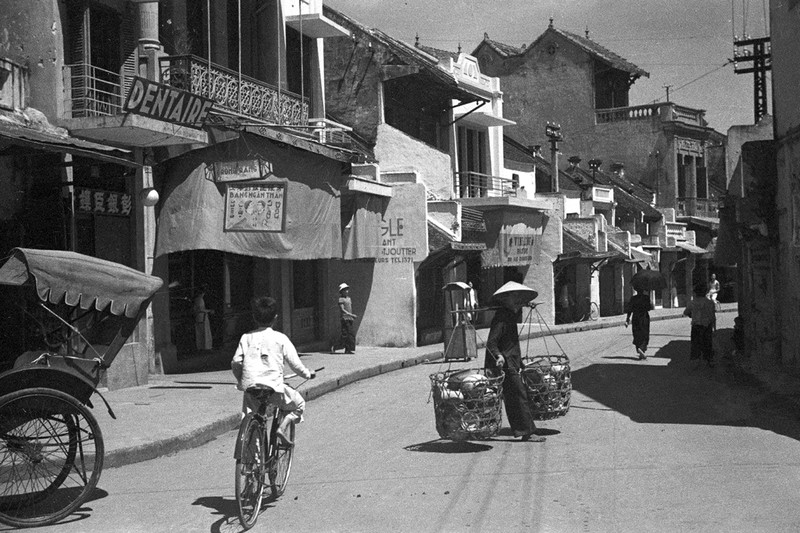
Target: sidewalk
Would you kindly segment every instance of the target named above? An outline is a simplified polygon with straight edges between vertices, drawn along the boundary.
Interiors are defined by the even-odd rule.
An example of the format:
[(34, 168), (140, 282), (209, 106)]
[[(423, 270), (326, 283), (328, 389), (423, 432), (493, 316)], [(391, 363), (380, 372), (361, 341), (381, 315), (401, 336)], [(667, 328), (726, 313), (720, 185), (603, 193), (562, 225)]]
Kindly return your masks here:
[[(105, 448), (105, 467), (114, 467), (144, 461), (201, 445), (237, 427), (240, 418), (241, 392), (236, 390), (232, 372), (226, 371), (150, 376), (148, 385), (102, 393), (116, 415), (116, 420), (112, 419), (101, 400), (93, 395), (94, 412), (104, 436)], [(414, 348), (359, 347), (354, 355), (318, 353), (301, 353), (303, 364), (313, 370), (324, 367), (315, 380), (304, 383), (300, 389), (308, 401), (351, 383), (395, 370), (443, 358), (442, 343)], [(525, 329), (521, 338), (613, 327), (624, 324), (624, 314), (591, 321), (549, 327), (549, 332), (535, 324), (528, 335)], [(650, 320), (662, 320), (682, 317), (683, 308), (653, 310)], [(477, 331), (478, 347), (483, 349), (488, 333), (488, 328)], [(737, 312), (735, 304), (722, 304), (722, 312)], [(482, 365), (483, 353), (480, 349), (475, 365)], [(296, 387), (301, 383), (301, 379), (293, 378), (287, 381)]]

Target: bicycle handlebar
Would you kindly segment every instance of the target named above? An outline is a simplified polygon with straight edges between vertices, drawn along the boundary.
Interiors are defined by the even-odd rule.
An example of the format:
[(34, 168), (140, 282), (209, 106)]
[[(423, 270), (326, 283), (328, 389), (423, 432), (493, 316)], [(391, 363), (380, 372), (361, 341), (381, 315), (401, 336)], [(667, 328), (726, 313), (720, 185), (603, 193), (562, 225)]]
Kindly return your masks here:
[[(324, 366), (314, 370), (312, 373), (312, 378), (309, 379), (313, 379), (315, 374), (325, 369), (325, 367)], [(288, 379), (291, 378), (296, 377), (299, 375), (297, 373), (293, 373), (284, 376), (284, 379)]]

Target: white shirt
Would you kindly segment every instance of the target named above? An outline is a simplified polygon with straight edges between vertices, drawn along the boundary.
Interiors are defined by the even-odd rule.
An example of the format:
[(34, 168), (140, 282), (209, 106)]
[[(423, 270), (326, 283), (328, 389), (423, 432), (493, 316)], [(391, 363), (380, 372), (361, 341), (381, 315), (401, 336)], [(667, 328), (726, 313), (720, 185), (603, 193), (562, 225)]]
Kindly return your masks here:
[(242, 377), (238, 387), (242, 391), (254, 385), (267, 385), (279, 393), (283, 393), (283, 375), (284, 363), (288, 364), (293, 371), (307, 379), (311, 378), (311, 372), (302, 364), (294, 346), (287, 336), (268, 327), (264, 327), (245, 334), (241, 338), (232, 362), (242, 362)]

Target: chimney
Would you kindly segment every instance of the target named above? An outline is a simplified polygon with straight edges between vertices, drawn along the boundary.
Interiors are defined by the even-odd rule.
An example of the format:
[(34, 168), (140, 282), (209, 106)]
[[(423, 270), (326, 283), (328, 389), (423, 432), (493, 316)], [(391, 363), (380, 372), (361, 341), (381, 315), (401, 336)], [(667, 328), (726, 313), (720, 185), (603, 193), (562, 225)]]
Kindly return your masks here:
[(568, 159), (569, 165), (569, 169), (570, 171), (574, 170), (579, 167), (580, 161), (581, 163), (581, 158), (577, 156), (572, 156)]

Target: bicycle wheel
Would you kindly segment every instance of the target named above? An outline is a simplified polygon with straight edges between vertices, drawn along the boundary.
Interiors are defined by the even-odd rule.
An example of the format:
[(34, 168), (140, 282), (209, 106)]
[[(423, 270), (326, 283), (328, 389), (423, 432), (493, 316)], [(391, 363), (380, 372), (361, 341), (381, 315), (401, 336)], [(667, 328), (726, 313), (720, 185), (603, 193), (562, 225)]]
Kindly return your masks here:
[(96, 486), (102, 470), (104, 450), (102, 435), (96, 420), (87, 408), (70, 395), (56, 390), (44, 388), (33, 388), (14, 392), (0, 399), (0, 522), (17, 527), (32, 527), (52, 524), (67, 516), (84, 503)]
[[(277, 431), (282, 417), (274, 416), (270, 436), (270, 463), (269, 476), (272, 494), (274, 498), (278, 498), (284, 493), (290, 473), (292, 462), (294, 446), (281, 443), (277, 437)], [(288, 437), (294, 444), (295, 440), (295, 423), (293, 422), (289, 425), (288, 432)]]
[(600, 317), (600, 313), (598, 304), (594, 302), (591, 302), (590, 307), (589, 317), (592, 321), (596, 320)]
[(264, 484), (264, 447), (262, 426), (254, 413), (248, 413), (241, 423), (237, 441), (235, 483), (236, 497), (240, 522), (245, 530), (251, 528), (256, 522), (261, 506)]

